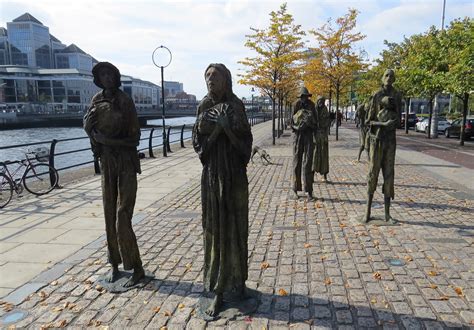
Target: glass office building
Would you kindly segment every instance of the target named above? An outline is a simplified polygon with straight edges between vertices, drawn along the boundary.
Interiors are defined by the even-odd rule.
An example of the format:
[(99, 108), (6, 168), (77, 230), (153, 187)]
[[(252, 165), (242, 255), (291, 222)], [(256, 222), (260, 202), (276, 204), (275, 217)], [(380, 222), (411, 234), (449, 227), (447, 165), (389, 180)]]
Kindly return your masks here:
[(24, 65), (33, 67), (48, 68), (54, 68), (52, 57), (51, 40), (49, 32), (49, 28), (44, 25), (30, 14), (26, 13), (10, 22), (7, 23), (8, 39), (10, 50), (10, 63), (14, 65)]

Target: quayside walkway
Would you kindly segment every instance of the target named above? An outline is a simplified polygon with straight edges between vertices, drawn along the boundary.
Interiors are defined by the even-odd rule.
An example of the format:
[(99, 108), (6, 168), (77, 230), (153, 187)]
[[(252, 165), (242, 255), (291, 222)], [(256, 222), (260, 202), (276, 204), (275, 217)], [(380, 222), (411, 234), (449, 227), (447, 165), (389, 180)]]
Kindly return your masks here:
[[(326, 184), (317, 178), (314, 189), (317, 200), (309, 202), (302, 198), (296, 201), (290, 199), (292, 163), (291, 139), (288, 132), (271, 147), (271, 122), (254, 126), (254, 139), (271, 154), (275, 164), (266, 166), (258, 160), (248, 167), (250, 196), (249, 205), (249, 278), (246, 285), (261, 292), (257, 313), (224, 323), (223, 319), (208, 323), (196, 317), (194, 308), (203, 291), (202, 280), (203, 257), (200, 212), (200, 164), (191, 147), (178, 151), (167, 158), (146, 160), (143, 165), (135, 217), (135, 228), (145, 269), (155, 275), (143, 288), (120, 294), (109, 293), (95, 283), (98, 277), (108, 271), (98, 176), (44, 197), (25, 200), (12, 205), (2, 214), (0, 268), (3, 301), (1, 315), (13, 308), (28, 311), (27, 317), (13, 325), (17, 327), (83, 327), (191, 329), (210, 328), (249, 329), (338, 329), (382, 328), (431, 329), (474, 326), (474, 231), (472, 191), (457, 183), (460, 174), (472, 175), (472, 171), (407, 149), (397, 151), (395, 199), (392, 214), (399, 222), (398, 226), (378, 226), (358, 224), (357, 219), (363, 213), (366, 195), (366, 162), (355, 162), (358, 149), (356, 131), (341, 128), (339, 142), (330, 135), (330, 183)], [(382, 195), (378, 191), (374, 199), (373, 214), (383, 214)], [(451, 169), (456, 169), (455, 179), (448, 178)], [(443, 168), (443, 176), (435, 174), (438, 168)]]

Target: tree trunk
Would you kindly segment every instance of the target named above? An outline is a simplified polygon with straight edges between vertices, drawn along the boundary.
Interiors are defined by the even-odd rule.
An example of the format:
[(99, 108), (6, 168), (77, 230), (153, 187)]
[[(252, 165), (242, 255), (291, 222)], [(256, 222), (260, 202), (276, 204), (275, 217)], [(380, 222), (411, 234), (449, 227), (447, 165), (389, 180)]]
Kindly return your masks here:
[[(338, 141), (338, 130), (339, 132), (338, 126), (339, 128), (338, 121), (339, 106), (340, 88), (339, 83), (337, 84), (336, 85), (336, 141)], [(342, 117), (341, 119), (341, 125), (342, 123)]]
[(428, 139), (431, 139), (431, 125), (433, 114), (433, 97), (430, 97), (429, 102), (429, 119), (428, 124), (427, 135)]
[(272, 144), (275, 145), (275, 133), (276, 135), (275, 128), (275, 114), (276, 110), (275, 105), (275, 98), (272, 98)]
[(409, 111), (410, 97), (409, 97), (405, 99), (405, 130), (405, 134), (408, 134), (408, 125)]
[(277, 138), (280, 138), (281, 134), (281, 98), (278, 98), (278, 110), (277, 127)]
[[(329, 111), (331, 115), (332, 109), (332, 88), (330, 88), (329, 91)], [(332, 134), (331, 133), (331, 125), (329, 125), (328, 135)]]
[(465, 136), (465, 128), (467, 120), (468, 105), (469, 95), (468, 93), (464, 93), (464, 97), (462, 98), (463, 102), (463, 115), (462, 124), (460, 130), (460, 145), (463, 146), (464, 146)]

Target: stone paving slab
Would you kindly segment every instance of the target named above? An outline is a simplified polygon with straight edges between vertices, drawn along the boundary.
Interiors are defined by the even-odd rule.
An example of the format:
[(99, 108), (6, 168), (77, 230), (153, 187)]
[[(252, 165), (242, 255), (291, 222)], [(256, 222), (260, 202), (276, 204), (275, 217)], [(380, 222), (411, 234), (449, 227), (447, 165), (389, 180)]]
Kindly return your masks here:
[[(444, 185), (437, 177), (410, 164), (417, 161), (416, 157), (397, 159), (393, 216), (400, 221), (400, 226), (380, 227), (356, 223), (350, 218), (363, 215), (366, 192), (366, 162), (356, 163), (357, 148), (348, 130), (341, 129), (341, 139), (337, 142), (330, 136), (330, 184), (324, 184), (318, 176), (313, 190), (318, 199), (313, 202), (290, 200), (292, 158), (288, 135), (283, 137), (276, 146), (264, 145), (275, 161), (274, 165), (265, 166), (258, 162), (248, 166), (250, 195), (249, 206), (249, 277), (247, 285), (261, 293), (257, 313), (227, 323), (223, 320), (205, 322), (196, 317), (194, 309), (203, 290), (202, 279), (203, 258), (200, 214), (200, 181), (197, 175), (178, 189), (167, 199), (153, 202), (143, 211), (146, 215), (135, 227), (145, 268), (156, 277), (142, 289), (129, 291), (122, 294), (111, 294), (94, 285), (95, 280), (108, 270), (105, 247), (95, 243), (87, 248), (90, 255), (75, 259), (62, 275), (17, 306), (30, 314), (15, 327), (67, 326), (72, 328), (95, 327), (150, 329), (165, 327), (169, 329), (334, 329), (364, 329), (368, 328), (407, 329), (470, 328), (474, 326), (474, 223), (472, 217), (473, 203), (471, 199), (456, 198), (451, 195), (456, 187)], [(382, 195), (378, 191), (374, 198), (374, 214), (383, 214)], [(402, 266), (391, 265), (390, 258), (402, 261)]]

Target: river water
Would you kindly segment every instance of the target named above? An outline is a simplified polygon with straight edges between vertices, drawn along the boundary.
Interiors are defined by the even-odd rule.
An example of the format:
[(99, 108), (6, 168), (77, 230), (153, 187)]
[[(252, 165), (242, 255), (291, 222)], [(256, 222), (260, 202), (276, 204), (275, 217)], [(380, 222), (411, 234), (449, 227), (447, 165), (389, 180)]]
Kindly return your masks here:
[[(32, 148), (45, 147), (49, 149), (53, 139), (60, 140), (74, 138), (82, 138), (74, 141), (59, 141), (56, 145), (55, 154), (81, 149), (90, 148), (90, 143), (84, 131), (81, 127), (53, 127), (49, 128), (30, 128), (11, 130), (0, 130), (0, 147), (5, 146), (31, 143), (47, 141), (46, 143), (32, 146), (0, 150), (0, 162), (8, 160), (12, 161), (25, 158), (25, 152)], [(90, 150), (63, 155), (59, 155), (55, 157), (55, 167), (59, 170), (69, 166), (94, 160)], [(193, 125), (195, 121), (195, 117), (168, 118), (166, 121), (167, 126), (176, 126), (177, 128), (171, 130), (170, 141), (179, 141), (180, 137), (180, 126), (185, 125)], [(140, 144), (139, 148), (148, 148), (150, 129), (144, 128), (142, 132)], [(162, 128), (155, 128), (153, 136), (153, 145), (161, 144), (162, 140), (161, 136)], [(161, 125), (161, 119), (148, 121), (148, 125)], [(191, 138), (191, 133), (188, 129), (183, 136), (186, 138)], [(10, 171), (16, 169), (16, 165), (9, 165)]]

